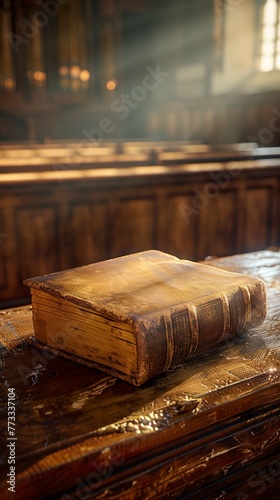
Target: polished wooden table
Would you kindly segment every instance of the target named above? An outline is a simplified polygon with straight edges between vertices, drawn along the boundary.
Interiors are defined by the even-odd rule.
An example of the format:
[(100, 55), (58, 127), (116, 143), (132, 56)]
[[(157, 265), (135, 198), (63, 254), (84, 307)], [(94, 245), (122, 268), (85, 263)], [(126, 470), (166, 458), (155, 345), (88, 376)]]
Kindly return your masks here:
[[(220, 345), (210, 352), (193, 359), (137, 388), (98, 371), (39, 349), (34, 341), (30, 306), (0, 311), (1, 364), (0, 425), (1, 455), (1, 498), (30, 499), (57, 498), (64, 499), (186, 499), (279, 499), (280, 495), (280, 383), (280, 251), (267, 250), (260, 252), (210, 260), (209, 264), (262, 277), (268, 285), (268, 316), (263, 326)], [(7, 489), (12, 487), (15, 475), (15, 493)]]

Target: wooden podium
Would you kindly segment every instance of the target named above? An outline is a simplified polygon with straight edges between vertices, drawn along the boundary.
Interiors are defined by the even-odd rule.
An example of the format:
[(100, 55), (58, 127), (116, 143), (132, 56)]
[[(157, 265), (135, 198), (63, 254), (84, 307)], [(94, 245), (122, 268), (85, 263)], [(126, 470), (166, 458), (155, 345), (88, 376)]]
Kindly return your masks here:
[[(0, 339), (3, 345), (0, 352), (1, 396), (0, 402), (1, 478), (0, 490), (2, 499), (122, 499), (228, 499), (243, 500), (260, 498), (274, 500), (280, 498), (280, 276), (280, 252), (269, 250), (211, 260), (208, 264), (262, 277), (268, 285), (268, 316), (263, 326), (220, 345), (210, 352), (195, 358), (137, 388), (91, 368), (38, 349), (34, 340), (30, 306), (0, 312)], [(13, 473), (15, 477), (15, 493), (9, 490), (12, 486)], [(8, 423), (13, 414), (15, 424)]]

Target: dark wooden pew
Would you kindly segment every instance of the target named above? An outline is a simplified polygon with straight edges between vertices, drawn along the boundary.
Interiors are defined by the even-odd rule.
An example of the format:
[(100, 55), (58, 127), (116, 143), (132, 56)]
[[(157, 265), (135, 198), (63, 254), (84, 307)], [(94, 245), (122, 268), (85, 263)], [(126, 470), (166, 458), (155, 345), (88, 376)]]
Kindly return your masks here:
[[(150, 161), (151, 143), (126, 143), (117, 153), (115, 144), (100, 147), (99, 153), (100, 161), (82, 155), (73, 162), (60, 163), (65, 149), (73, 152), (73, 146), (56, 147), (58, 153), (54, 156), (55, 147), (38, 145), (32, 148), (3, 149), (0, 163), (4, 170), (0, 174), (0, 300), (3, 308), (13, 300), (25, 300), (30, 292), (22, 284), (22, 279), (150, 248), (156, 248), (186, 258), (197, 260), (203, 259), (208, 255), (220, 256), (262, 249), (280, 242), (279, 218), (280, 182), (280, 159), (276, 150), (255, 150), (243, 160), (238, 157), (239, 152), (223, 152), (235, 155), (235, 159), (219, 158), (214, 163), (212, 153), (207, 156), (207, 146), (199, 154), (197, 145), (178, 145), (179, 152), (170, 151), (172, 144), (153, 144), (154, 148), (158, 148), (154, 163)], [(15, 166), (3, 167), (8, 158), (8, 153), (15, 158)], [(182, 164), (175, 155), (186, 154), (186, 161)], [(25, 151), (25, 157), (19, 155), (20, 151)]]

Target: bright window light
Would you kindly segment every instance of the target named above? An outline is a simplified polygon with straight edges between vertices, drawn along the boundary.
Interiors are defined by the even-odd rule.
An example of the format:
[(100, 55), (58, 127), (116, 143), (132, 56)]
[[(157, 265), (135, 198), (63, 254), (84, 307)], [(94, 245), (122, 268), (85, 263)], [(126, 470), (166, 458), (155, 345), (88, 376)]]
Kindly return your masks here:
[(266, 0), (263, 8), (262, 31), (261, 35), (260, 58), (260, 69), (265, 72), (280, 69), (280, 11), (279, 0)]

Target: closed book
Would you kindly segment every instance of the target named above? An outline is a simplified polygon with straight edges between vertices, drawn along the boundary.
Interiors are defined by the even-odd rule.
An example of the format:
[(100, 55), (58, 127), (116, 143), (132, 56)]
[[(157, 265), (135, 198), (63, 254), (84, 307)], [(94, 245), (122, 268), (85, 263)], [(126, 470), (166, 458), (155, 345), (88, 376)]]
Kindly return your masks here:
[(97, 368), (139, 386), (149, 379), (185, 361), (189, 358), (204, 352), (236, 334), (262, 324), (265, 318), (267, 308), (265, 283), (260, 279), (247, 275), (230, 272), (203, 264), (186, 260), (155, 250), (150, 250), (25, 280), (25, 284), (31, 287), (34, 331), (38, 341), (62, 354), (69, 353), (80, 361), (89, 360)]

